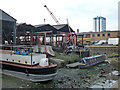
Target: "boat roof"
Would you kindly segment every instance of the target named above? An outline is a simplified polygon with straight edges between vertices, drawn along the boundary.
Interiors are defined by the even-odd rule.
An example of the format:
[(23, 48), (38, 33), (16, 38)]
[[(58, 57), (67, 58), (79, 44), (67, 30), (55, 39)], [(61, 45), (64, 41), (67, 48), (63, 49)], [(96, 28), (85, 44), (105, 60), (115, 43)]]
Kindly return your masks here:
[(86, 60), (98, 57), (106, 55), (104, 54), (99, 54), (101, 55), (98, 55), (87, 57), (81, 59), (84, 60), (82, 59)]
[(10, 45), (0, 44), (0, 47), (9, 47), (18, 48), (22, 47), (20, 48), (31, 48), (31, 45), (12, 45), (8, 44)]

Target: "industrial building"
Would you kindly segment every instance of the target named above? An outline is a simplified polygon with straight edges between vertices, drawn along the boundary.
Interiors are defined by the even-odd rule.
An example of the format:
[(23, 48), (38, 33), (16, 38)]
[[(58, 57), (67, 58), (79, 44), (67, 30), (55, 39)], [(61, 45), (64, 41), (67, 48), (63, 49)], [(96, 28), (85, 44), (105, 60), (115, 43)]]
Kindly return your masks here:
[(0, 39), (0, 44), (6, 44), (4, 43), (12, 44), (14, 44), (12, 43), (16, 44), (16, 19), (11, 16), (2, 10), (0, 8), (0, 37), (1, 41)]
[(34, 26), (29, 24), (29, 25), (25, 23), (21, 23), (23, 24), (17, 24), (17, 32), (28, 32), (26, 31), (31, 32), (39, 32), (52, 31), (52, 34), (57, 34), (68, 33), (72, 32), (73, 33), (76, 31), (72, 31), (74, 30), (69, 26), (67, 25), (69, 24), (52, 25), (48, 24), (44, 24), (36, 25)]
[(106, 31), (106, 18), (99, 16), (100, 17), (96, 16), (98, 17), (93, 18), (93, 30), (96, 32)]

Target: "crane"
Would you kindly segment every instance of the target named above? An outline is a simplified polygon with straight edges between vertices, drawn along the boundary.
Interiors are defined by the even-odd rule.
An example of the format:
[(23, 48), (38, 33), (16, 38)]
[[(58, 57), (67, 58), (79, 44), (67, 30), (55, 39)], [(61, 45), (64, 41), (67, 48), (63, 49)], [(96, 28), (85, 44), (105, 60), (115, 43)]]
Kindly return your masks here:
[[(45, 4), (44, 6), (47, 10), (51, 16), (55, 21), (57, 24), (61, 24), (59, 22), (53, 14)], [(44, 18), (44, 20), (45, 20), (45, 19)]]

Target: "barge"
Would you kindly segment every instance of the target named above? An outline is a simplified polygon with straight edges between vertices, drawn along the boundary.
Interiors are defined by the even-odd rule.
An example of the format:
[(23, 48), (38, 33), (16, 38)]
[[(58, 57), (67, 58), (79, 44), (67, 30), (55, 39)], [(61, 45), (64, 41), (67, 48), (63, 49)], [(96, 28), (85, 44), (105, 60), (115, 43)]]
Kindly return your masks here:
[(82, 58), (80, 61), (79, 69), (80, 68), (86, 68), (97, 64), (100, 63), (104, 62), (106, 58), (106, 55), (104, 54), (100, 54), (102, 55), (97, 55), (89, 57)]
[[(30, 48), (31, 51), (29, 52), (23, 50), (25, 49), (20, 50), (19, 48), (19, 51), (15, 49), (16, 50), (3, 50), (5, 49), (0, 50), (0, 56), (3, 56), (1, 57), (0, 58), (0, 64), (2, 64), (2, 74), (10, 75), (15, 77), (27, 80), (34, 82), (46, 81), (54, 79), (55, 75), (56, 77), (57, 71), (57, 64), (49, 63), (48, 58), (46, 58), (46, 54), (34, 53), (32, 48)], [(1, 47), (4, 48), (4, 46)]]

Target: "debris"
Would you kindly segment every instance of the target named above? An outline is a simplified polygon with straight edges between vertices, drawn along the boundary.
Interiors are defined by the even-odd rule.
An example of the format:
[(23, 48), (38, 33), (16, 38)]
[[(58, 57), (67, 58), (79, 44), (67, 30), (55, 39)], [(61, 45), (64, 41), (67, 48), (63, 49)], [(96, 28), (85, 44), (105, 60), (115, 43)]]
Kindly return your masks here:
[(60, 67), (64, 66), (64, 60), (52, 58), (49, 58), (49, 59), (51, 63), (55, 63), (59, 66), (57, 67)]
[(112, 74), (118, 76), (119, 74), (119, 72), (117, 71), (113, 71)]

